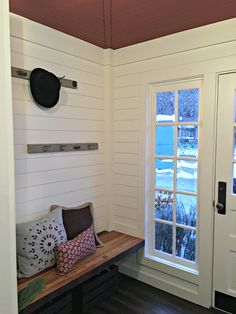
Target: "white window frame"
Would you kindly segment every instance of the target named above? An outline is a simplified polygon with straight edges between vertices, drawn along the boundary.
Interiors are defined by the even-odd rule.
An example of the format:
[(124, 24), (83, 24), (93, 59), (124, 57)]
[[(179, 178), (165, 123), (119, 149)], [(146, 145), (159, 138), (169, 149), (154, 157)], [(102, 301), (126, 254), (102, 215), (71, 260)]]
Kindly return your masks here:
[[(155, 160), (157, 157), (155, 153), (156, 141), (155, 142), (156, 130), (156, 125), (170, 125), (174, 126), (181, 125), (194, 125), (199, 127), (201, 123), (201, 93), (202, 81), (198, 79), (197, 80), (193, 79), (193, 80), (165, 83), (152, 85), (150, 89), (150, 98), (148, 118), (147, 139), (147, 151), (146, 192), (147, 190), (146, 199), (146, 208), (148, 209), (147, 218), (147, 224), (148, 232), (146, 232), (146, 242), (145, 257), (149, 258), (165, 264), (171, 266), (192, 272), (198, 273), (199, 263), (198, 264), (199, 250), (199, 239), (198, 235), (199, 229), (199, 213), (198, 209), (199, 199), (198, 191), (200, 164), (199, 156), (201, 151), (200, 146), (200, 140), (198, 135), (198, 158), (181, 157), (177, 157), (177, 132), (175, 132), (175, 141), (174, 146), (175, 156), (172, 157), (168, 156), (168, 159), (194, 160), (198, 161), (197, 193), (180, 192), (181, 194), (196, 195), (197, 197), (197, 217), (196, 228), (177, 224), (175, 215), (173, 215), (173, 223), (165, 222), (174, 226), (179, 226), (185, 229), (192, 229), (196, 230), (196, 258), (195, 262), (190, 261), (174, 256), (175, 252), (175, 244), (174, 246), (172, 255), (154, 249), (155, 237), (155, 221), (159, 220), (154, 218), (155, 202), (154, 194), (156, 189), (155, 184)], [(180, 122), (176, 121), (171, 123), (156, 123), (156, 94), (159, 92), (185, 90), (188, 89), (199, 89), (199, 115), (198, 122)], [(175, 115), (177, 112), (177, 97), (175, 97)], [(173, 193), (179, 193), (176, 189), (176, 181), (174, 184)], [(174, 175), (176, 178), (176, 164), (175, 162)], [(162, 157), (166, 158), (167, 156), (158, 156), (158, 159)], [(175, 239), (175, 233), (173, 233), (173, 239)], [(165, 191), (169, 189), (161, 189)]]

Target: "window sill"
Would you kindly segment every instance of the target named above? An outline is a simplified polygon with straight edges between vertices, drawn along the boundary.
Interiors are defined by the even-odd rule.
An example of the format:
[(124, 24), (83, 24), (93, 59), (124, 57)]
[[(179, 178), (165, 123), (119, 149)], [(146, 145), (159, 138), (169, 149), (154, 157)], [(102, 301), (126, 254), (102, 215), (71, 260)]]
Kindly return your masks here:
[(199, 271), (195, 269), (194, 269), (181, 265), (168, 261), (149, 255), (144, 256), (144, 252), (140, 252), (138, 258), (140, 264), (149, 268), (177, 277), (192, 283), (197, 284), (199, 283)]

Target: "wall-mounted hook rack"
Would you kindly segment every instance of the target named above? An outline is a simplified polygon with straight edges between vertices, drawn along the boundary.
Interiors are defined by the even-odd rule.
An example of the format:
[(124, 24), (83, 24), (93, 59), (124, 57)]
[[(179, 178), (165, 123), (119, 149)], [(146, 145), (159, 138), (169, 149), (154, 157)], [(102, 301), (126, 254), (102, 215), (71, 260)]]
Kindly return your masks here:
[(98, 148), (98, 144), (96, 143), (63, 143), (61, 144), (27, 144), (27, 151), (29, 154), (34, 153), (50, 153), (59, 152), (80, 151), (93, 150), (97, 150)]
[[(30, 79), (30, 77), (31, 71), (20, 68), (15, 67), (11, 67), (11, 73), (12, 77), (28, 80)], [(75, 89), (77, 89), (77, 81), (67, 79), (63, 78), (59, 78), (61, 83), (61, 86), (68, 88)]]

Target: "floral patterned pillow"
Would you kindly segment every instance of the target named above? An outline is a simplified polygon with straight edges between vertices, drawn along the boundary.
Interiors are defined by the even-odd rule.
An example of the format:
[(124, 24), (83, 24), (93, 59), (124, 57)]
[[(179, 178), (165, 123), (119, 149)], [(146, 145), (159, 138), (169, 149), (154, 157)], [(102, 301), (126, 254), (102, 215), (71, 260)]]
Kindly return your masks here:
[(75, 237), (75, 238), (64, 243), (55, 248), (56, 255), (57, 269), (59, 273), (59, 274), (63, 275), (68, 272), (71, 268), (77, 261), (91, 253), (95, 252), (96, 251), (96, 247), (94, 233), (93, 228), (91, 225), (90, 227)]
[(16, 225), (17, 248), (18, 268), (18, 277), (29, 277), (55, 264), (55, 247), (67, 241), (67, 237), (62, 218), (62, 208), (57, 208), (56, 210), (41, 218), (37, 220), (29, 222)]

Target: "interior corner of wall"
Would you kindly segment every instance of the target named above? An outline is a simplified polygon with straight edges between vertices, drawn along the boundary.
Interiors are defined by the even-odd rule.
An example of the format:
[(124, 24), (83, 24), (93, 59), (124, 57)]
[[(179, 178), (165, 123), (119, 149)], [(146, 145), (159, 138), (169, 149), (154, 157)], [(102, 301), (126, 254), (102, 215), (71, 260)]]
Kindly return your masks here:
[(114, 50), (109, 48), (110, 49), (104, 49), (104, 66), (113, 66), (113, 58)]

